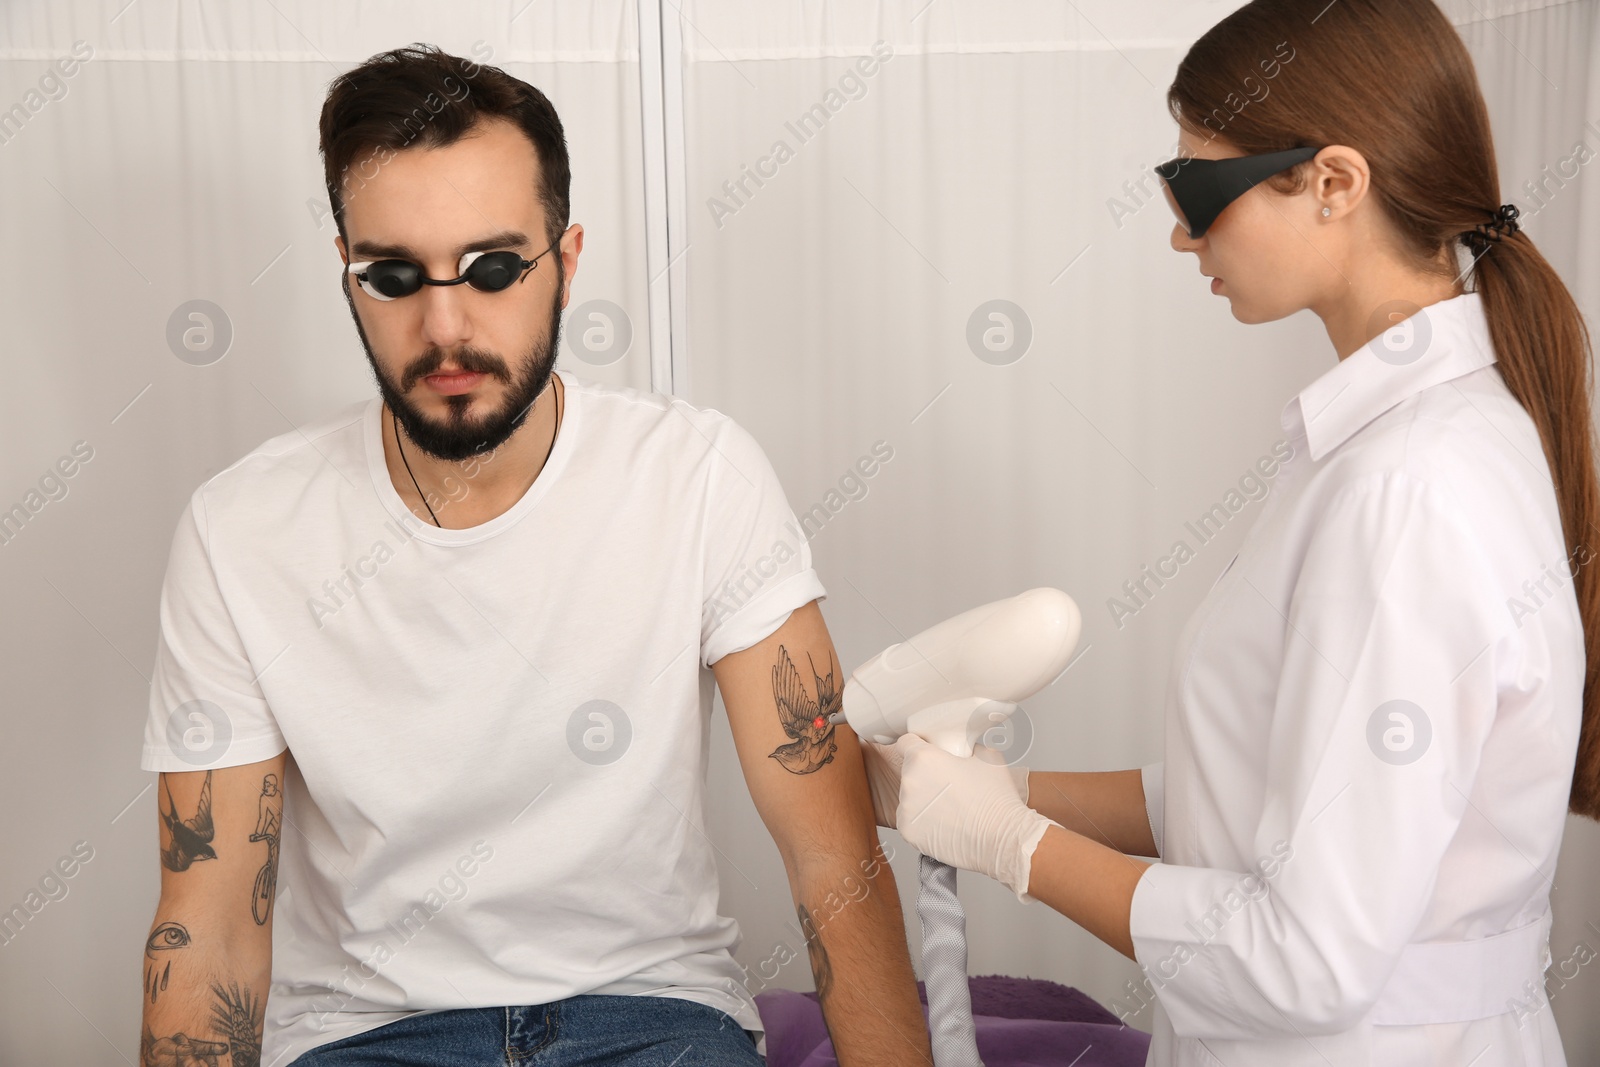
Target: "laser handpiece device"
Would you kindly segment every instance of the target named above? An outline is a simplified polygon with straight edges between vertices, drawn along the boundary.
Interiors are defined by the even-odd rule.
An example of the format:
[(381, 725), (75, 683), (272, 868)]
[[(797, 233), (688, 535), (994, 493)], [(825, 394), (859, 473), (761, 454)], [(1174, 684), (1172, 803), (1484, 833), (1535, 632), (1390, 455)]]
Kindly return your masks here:
[(1042, 586), (961, 613), (877, 654), (852, 673), (842, 693), (842, 710), (830, 717), (834, 724), (847, 722), (858, 735), (888, 745), (902, 734), (913, 733), (955, 755), (968, 757), (984, 733), (1061, 673), (1070, 660), (1081, 630), (1081, 616), (1075, 602), (1063, 591)]
[[(954, 755), (967, 757), (982, 737), (1016, 711), (1018, 704), (1054, 681), (1070, 663), (1081, 632), (1081, 613), (1072, 599), (1059, 589), (1040, 587), (959, 614), (877, 654), (853, 672), (842, 692), (842, 710), (829, 718), (834, 724), (847, 723), (861, 737), (886, 745), (911, 732)], [(955, 892), (955, 870), (931, 857), (920, 857), (918, 910), (923, 932), (923, 957), (935, 1067), (980, 1067), (966, 974), (965, 919)]]

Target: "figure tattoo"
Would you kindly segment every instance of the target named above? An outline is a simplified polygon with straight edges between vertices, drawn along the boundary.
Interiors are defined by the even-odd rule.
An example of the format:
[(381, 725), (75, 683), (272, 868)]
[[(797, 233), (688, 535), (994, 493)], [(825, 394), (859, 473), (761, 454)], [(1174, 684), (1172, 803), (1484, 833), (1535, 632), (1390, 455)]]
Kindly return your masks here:
[(215, 1028), (227, 1038), (227, 1047), (231, 1052), (231, 1067), (260, 1067), (261, 1044), (260, 1039), (263, 1017), (261, 1001), (250, 988), (231, 983), (224, 989), (220, 984), (213, 982), (210, 989), (218, 1001), (213, 1004), (213, 1021)]
[(809, 910), (803, 903), (797, 907), (797, 915), (807, 947), (819, 1002), (825, 1005), (833, 986), (833, 978), (829, 956)]
[(274, 901), (283, 800), (276, 774), (266, 774), (263, 780), (262, 790), (258, 803), (258, 824), (249, 838), (250, 842), (264, 841), (267, 846), (267, 857), (256, 878), (252, 901), (252, 913), (257, 925), (265, 925)]
[(229, 1045), (224, 1042), (217, 1042), (191, 1038), (182, 1031), (161, 1039), (155, 1038), (147, 1026), (141, 1034), (140, 1067), (219, 1067), (219, 1058), (228, 1053)]
[(829, 673), (825, 678), (816, 672), (814, 662), (810, 664), (816, 684), (816, 699), (808, 696), (803, 682), (785, 647), (780, 646), (780, 661), (772, 670), (773, 688), (781, 725), (792, 741), (769, 754), (791, 773), (804, 774), (814, 772), (833, 760), (838, 745), (833, 740), (835, 727), (828, 719), (842, 707), (842, 693), (836, 691), (831, 651)]
[(172, 797), (168, 780), (163, 777), (163, 783), (166, 787), (166, 806), (161, 812), (161, 818), (170, 834), (171, 846), (161, 852), (163, 864), (174, 872), (184, 871), (196, 860), (215, 859), (217, 855), (210, 844), (215, 832), (212, 814), (212, 772), (207, 770), (194, 817), (187, 820), (180, 819)]
[(189, 947), (190, 935), (183, 925), (174, 921), (162, 922), (151, 932), (145, 947), (145, 987), (151, 1004), (156, 1003), (158, 992), (167, 988), (172, 962), (171, 951)]

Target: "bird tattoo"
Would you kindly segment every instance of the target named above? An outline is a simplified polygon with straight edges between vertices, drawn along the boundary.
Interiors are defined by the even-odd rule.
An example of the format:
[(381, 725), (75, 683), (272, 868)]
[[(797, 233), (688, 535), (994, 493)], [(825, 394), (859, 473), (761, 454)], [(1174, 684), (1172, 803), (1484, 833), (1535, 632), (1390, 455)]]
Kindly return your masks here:
[(836, 690), (833, 669), (825, 678), (817, 673), (813, 661), (811, 666), (816, 685), (816, 699), (809, 697), (798, 671), (784, 647), (780, 645), (780, 661), (772, 671), (775, 700), (784, 732), (793, 740), (769, 754), (791, 773), (804, 774), (814, 772), (833, 760), (838, 745), (833, 741), (835, 727), (828, 718), (842, 707), (842, 695)]
[(218, 858), (210, 844), (215, 832), (212, 814), (211, 790), (212, 772), (207, 770), (197, 805), (196, 813), (192, 819), (184, 820), (179, 817), (168, 783), (163, 779), (166, 790), (166, 805), (161, 812), (162, 820), (170, 835), (171, 846), (161, 851), (162, 860), (167, 869), (177, 872), (185, 871), (194, 861)]

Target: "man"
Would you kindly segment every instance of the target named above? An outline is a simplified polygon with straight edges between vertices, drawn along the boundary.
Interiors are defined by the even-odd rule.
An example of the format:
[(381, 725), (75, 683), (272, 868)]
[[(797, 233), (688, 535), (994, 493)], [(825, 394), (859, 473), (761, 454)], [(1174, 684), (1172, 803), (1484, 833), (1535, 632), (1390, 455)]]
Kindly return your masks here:
[(559, 326), (584, 239), (568, 219), (569, 166), (561, 124), (547, 98), (526, 83), (425, 47), (383, 53), (333, 82), (321, 116), (321, 141), (347, 299), (381, 395), (267, 442), (198, 488), (178, 523), (161, 600), (161, 631), (142, 766), (161, 772), (162, 891), (146, 956), (165, 964), (145, 1003), (144, 1061), (226, 1042), (233, 1066), (402, 1063), (616, 1065), (760, 1064), (760, 1022), (734, 959), (738, 925), (718, 913), (715, 853), (701, 822), (714, 675), (752, 797), (784, 860), (804, 948), (843, 1065), (930, 1063), (894, 881), (879, 849), (860, 750), (849, 728), (829, 725), (844, 678), (816, 602), (824, 595), (773, 471), (754, 439), (727, 416), (666, 397), (553, 374)]

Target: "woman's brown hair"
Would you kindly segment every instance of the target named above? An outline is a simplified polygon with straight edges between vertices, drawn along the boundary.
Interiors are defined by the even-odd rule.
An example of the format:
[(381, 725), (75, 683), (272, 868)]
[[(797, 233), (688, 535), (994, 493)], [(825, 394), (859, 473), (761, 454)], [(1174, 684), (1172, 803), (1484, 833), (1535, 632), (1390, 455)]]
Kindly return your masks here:
[[(1597, 486), (1590, 405), (1591, 349), (1587, 327), (1567, 288), (1527, 235), (1519, 231), (1492, 241), (1461, 236), (1490, 221), (1502, 203), (1488, 114), (1466, 45), (1432, 0), (1254, 0), (1216, 25), (1194, 44), (1180, 65), (1166, 98), (1174, 119), (1199, 137), (1221, 139), (1247, 155), (1304, 146), (1349, 145), (1364, 154), (1371, 171), (1370, 192), (1422, 269), (1452, 276), (1459, 274), (1458, 247), (1469, 257), (1473, 289), (1481, 294), (1500, 374), (1537, 427), (1551, 471), (1570, 559), (1594, 560), (1587, 539), (1600, 537), (1600, 490)], [(1573, 813), (1600, 820), (1600, 572), (1580, 564), (1573, 576), (1586, 653), (1581, 729), (1569, 807)], [(1290, 194), (1302, 188), (1307, 163), (1272, 180), (1273, 186)]]

